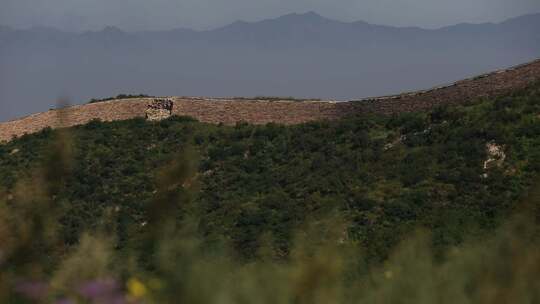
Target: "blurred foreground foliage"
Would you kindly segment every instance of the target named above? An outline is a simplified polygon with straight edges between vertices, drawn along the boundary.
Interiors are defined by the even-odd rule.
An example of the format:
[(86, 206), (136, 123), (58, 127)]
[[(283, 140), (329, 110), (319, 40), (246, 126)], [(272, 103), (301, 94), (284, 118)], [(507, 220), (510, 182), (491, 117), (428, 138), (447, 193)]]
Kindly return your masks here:
[[(179, 303), (540, 303), (540, 245), (538, 238), (540, 184), (534, 180), (540, 170), (540, 85), (511, 95), (466, 106), (438, 108), (429, 113), (405, 114), (393, 117), (363, 116), (332, 122), (318, 122), (294, 126), (238, 124), (231, 126), (201, 124), (189, 118), (177, 117), (151, 124), (140, 119), (108, 123), (96, 122), (67, 130), (47, 130), (0, 146), (0, 303)], [(485, 170), (484, 163), (489, 156), (485, 145), (493, 143), (505, 150), (505, 160)]]

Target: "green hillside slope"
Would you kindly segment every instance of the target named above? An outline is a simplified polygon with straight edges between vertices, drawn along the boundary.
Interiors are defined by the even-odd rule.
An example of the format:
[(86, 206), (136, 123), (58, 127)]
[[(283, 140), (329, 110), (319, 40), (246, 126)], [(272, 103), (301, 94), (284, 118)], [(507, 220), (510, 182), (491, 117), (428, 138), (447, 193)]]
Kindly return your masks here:
[[(159, 188), (155, 176), (188, 146), (196, 150), (200, 160), (197, 181), (200, 189), (194, 199), (203, 219), (202, 227), (208, 234), (219, 233), (231, 238), (242, 252), (250, 256), (257, 247), (257, 241), (263, 232), (271, 232), (285, 251), (290, 230), (301, 224), (304, 219), (337, 210), (350, 222), (350, 236), (380, 253), (400, 238), (401, 234), (419, 225), (435, 230), (437, 244), (452, 244), (462, 240), (467, 229), (492, 228), (496, 223), (499, 215), (507, 213), (516, 197), (526, 185), (530, 175), (540, 169), (540, 86), (528, 90), (492, 101), (484, 101), (473, 106), (442, 108), (426, 114), (407, 114), (390, 118), (369, 116), (333, 122), (321, 122), (288, 127), (275, 125), (255, 126), (242, 124), (232, 127), (201, 124), (187, 118), (175, 118), (155, 124), (139, 120), (108, 123), (95, 122), (69, 130), (72, 170), (55, 200), (65, 201), (68, 209), (63, 221), (67, 241), (75, 242), (80, 232), (94, 226), (107, 207), (120, 206), (120, 232), (125, 239), (129, 225), (145, 222), (144, 206), (153, 199), (154, 191)], [(9, 190), (22, 178), (47, 160), (46, 149), (57, 133), (47, 130), (37, 135), (28, 136), (0, 147), (0, 184)], [(490, 143), (503, 147), (506, 158), (501, 165), (484, 170), (483, 163), (488, 157), (485, 145)]]
[[(386, 259), (398, 243), (419, 228), (429, 232), (429, 243), (440, 258), (447, 249), (464, 242), (483, 239), (497, 229), (520, 205), (519, 200), (540, 170), (540, 84), (495, 100), (484, 100), (469, 106), (439, 108), (429, 113), (405, 114), (393, 117), (361, 116), (340, 121), (311, 123), (293, 126), (239, 124), (233, 127), (200, 123), (188, 118), (175, 117), (158, 123), (151, 123), (140, 119), (109, 123), (95, 122), (60, 132), (48, 130), (21, 138), (0, 146), (0, 177), (2, 210), (20, 221), (35, 221), (31, 228), (14, 230), (15, 222), (0, 217), (0, 238), (13, 241), (33, 231), (47, 241), (47, 230), (54, 226), (58, 240), (51, 248), (47, 242), (31, 241), (12, 250), (30, 250), (36, 257), (11, 256), (11, 265), (22, 265), (31, 260), (45, 259), (51, 272), (87, 231), (101, 231), (113, 239), (113, 248), (124, 257), (135, 251), (149, 269), (155, 268), (143, 252), (152, 252), (148, 237), (160, 223), (173, 218), (179, 223), (186, 219), (197, 219), (193, 228), (209, 251), (223, 240), (232, 245), (234, 258), (253, 262), (264, 252), (279, 260), (289, 258), (297, 231), (305, 231), (310, 223), (334, 230), (334, 241), (361, 247), (368, 264), (375, 265)], [(50, 222), (43, 221), (42, 214), (51, 215)]]

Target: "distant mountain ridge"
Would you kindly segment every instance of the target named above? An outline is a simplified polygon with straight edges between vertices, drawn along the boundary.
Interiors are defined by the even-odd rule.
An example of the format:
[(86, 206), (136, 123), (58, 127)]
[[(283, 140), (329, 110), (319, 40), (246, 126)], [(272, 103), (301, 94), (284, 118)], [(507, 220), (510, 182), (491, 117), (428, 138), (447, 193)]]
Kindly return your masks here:
[(453, 25), (430, 29), (417, 26), (393, 26), (380, 24), (370, 23), (361, 20), (353, 21), (342, 21), (335, 19), (325, 17), (313, 11), (303, 13), (291, 13), (274, 18), (270, 18), (251, 22), (242, 20), (238, 20), (222, 26), (207, 30), (197, 30), (185, 27), (181, 28), (173, 28), (166, 30), (138, 31), (126, 31), (116, 26), (110, 25), (104, 26), (103, 30), (92, 31), (72, 32), (46, 26), (36, 26), (26, 29), (16, 29), (10, 26), (0, 24), (0, 30), (23, 31), (32, 31), (45, 29), (58, 32), (77, 34), (103, 32), (111, 31), (137, 33), (183, 32), (198, 33), (206, 33), (218, 31), (222, 31), (226, 29), (247, 27), (252, 26), (285, 25), (317, 24), (322, 25), (335, 24), (358, 26), (367, 26), (385, 28), (416, 30), (431, 32), (458, 28), (471, 27), (507, 26), (509, 25), (530, 27), (533, 29), (540, 25), (540, 13), (533, 13), (511, 18), (500, 22), (470, 23), (460, 23)]
[(0, 121), (51, 108), (59, 97), (68, 97), (72, 103), (80, 103), (86, 100), (125, 93), (145, 93), (151, 95), (192, 96), (288, 96), (344, 100), (391, 94), (430, 87), (535, 59), (540, 53), (540, 13), (515, 18), (499, 23), (463, 24), (437, 29), (424, 29), (416, 27), (395, 27), (370, 24), (362, 21), (345, 22), (329, 19), (313, 12), (302, 14), (292, 14), (256, 22), (239, 21), (213, 30), (199, 31), (188, 29), (176, 29), (164, 31), (127, 32), (113, 26), (97, 31), (75, 33), (40, 27), (24, 30), (0, 27)]
[(10, 43), (41, 38), (63, 39), (67, 43), (74, 43), (87, 39), (94, 39), (103, 41), (111, 39), (127, 39), (133, 42), (169, 40), (188, 43), (239, 43), (257, 45), (268, 47), (273, 45), (264, 42), (288, 42), (298, 46), (308, 43), (313, 43), (323, 46), (329, 46), (329, 42), (334, 42), (339, 47), (365, 47), (371, 43), (389, 43), (393, 44), (421, 42), (440, 42), (445, 40), (445, 34), (457, 40), (483, 35), (484, 39), (499, 35), (514, 35), (519, 32), (521, 36), (531, 36), (538, 44), (540, 39), (540, 14), (532, 14), (514, 18), (498, 23), (485, 23), (479, 24), (465, 23), (434, 29), (425, 29), (418, 27), (396, 27), (371, 24), (363, 21), (345, 22), (326, 18), (314, 12), (310, 12), (302, 14), (293, 13), (276, 18), (253, 22), (239, 21), (211, 30), (199, 31), (191, 29), (182, 28), (160, 31), (150, 31), (128, 32), (114, 26), (107, 26), (98, 31), (87, 31), (79, 33), (64, 31), (48, 27), (33, 27), (29, 29), (16, 29), (6, 26), (0, 26), (0, 46)]
[(115, 26), (107, 26), (98, 31), (87, 31), (79, 33), (63, 31), (48, 27), (34, 27), (24, 30), (16, 29), (6, 26), (0, 26), (0, 31), (4, 36), (0, 43), (7, 43), (10, 35), (14, 35), (18, 39), (31, 39), (38, 35), (50, 35), (56, 38), (63, 38), (67, 41), (83, 40), (87, 38), (102, 39), (129, 39), (135, 41), (149, 39), (153, 41), (168, 39), (193, 43), (200, 42), (220, 42), (256, 44), (265, 42), (289, 41), (294, 40), (297, 45), (308, 42), (317, 42), (323, 45), (330, 41), (341, 42), (340, 46), (361, 46), (368, 42), (386, 42), (397, 43), (407, 41), (412, 43), (417, 39), (425, 39), (439, 41), (442, 35), (461, 35), (461, 39), (471, 36), (482, 35), (486, 36), (497, 35), (521, 34), (532, 35), (538, 44), (540, 37), (540, 13), (521, 16), (498, 23), (483, 23), (479, 24), (465, 23), (433, 29), (425, 29), (418, 27), (397, 27), (371, 24), (363, 21), (345, 22), (326, 18), (314, 12), (310, 12), (303, 14), (294, 13), (275, 18), (255, 22), (237, 21), (216, 29), (200, 31), (185, 28), (157, 31), (126, 32)]

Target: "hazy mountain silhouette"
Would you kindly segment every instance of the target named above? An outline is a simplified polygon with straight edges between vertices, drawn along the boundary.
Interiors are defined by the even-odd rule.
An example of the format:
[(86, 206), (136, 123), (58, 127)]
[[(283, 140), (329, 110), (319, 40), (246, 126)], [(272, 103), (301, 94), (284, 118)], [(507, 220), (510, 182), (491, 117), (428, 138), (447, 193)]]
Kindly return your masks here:
[(402, 28), (369, 24), (365, 22), (344, 22), (328, 19), (312, 12), (304, 14), (292, 14), (258, 22), (239, 21), (217, 29), (206, 31), (179, 29), (164, 31), (126, 32), (114, 27), (107, 27), (100, 31), (73, 33), (43, 27), (21, 30), (0, 26), (0, 121), (53, 107), (57, 97), (67, 97), (74, 103), (80, 103), (92, 97), (104, 97), (121, 93), (145, 93), (155, 95), (243, 96), (270, 95), (348, 99), (429, 87), (494, 69), (524, 62), (540, 56), (540, 14), (527, 15), (496, 24), (463, 24), (431, 30), (412, 27)]

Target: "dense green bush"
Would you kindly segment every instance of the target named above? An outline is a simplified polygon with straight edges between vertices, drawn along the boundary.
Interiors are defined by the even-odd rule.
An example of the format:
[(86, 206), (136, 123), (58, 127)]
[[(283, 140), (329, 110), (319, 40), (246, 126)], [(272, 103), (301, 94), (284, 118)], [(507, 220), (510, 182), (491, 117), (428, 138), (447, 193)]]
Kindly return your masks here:
[(131, 94), (120, 94), (114, 97), (110, 97), (101, 99), (92, 99), (87, 103), (94, 103), (107, 101), (119, 99), (141, 98), (147, 98), (154, 97), (156, 96), (151, 96), (144, 94), (133, 95)]

